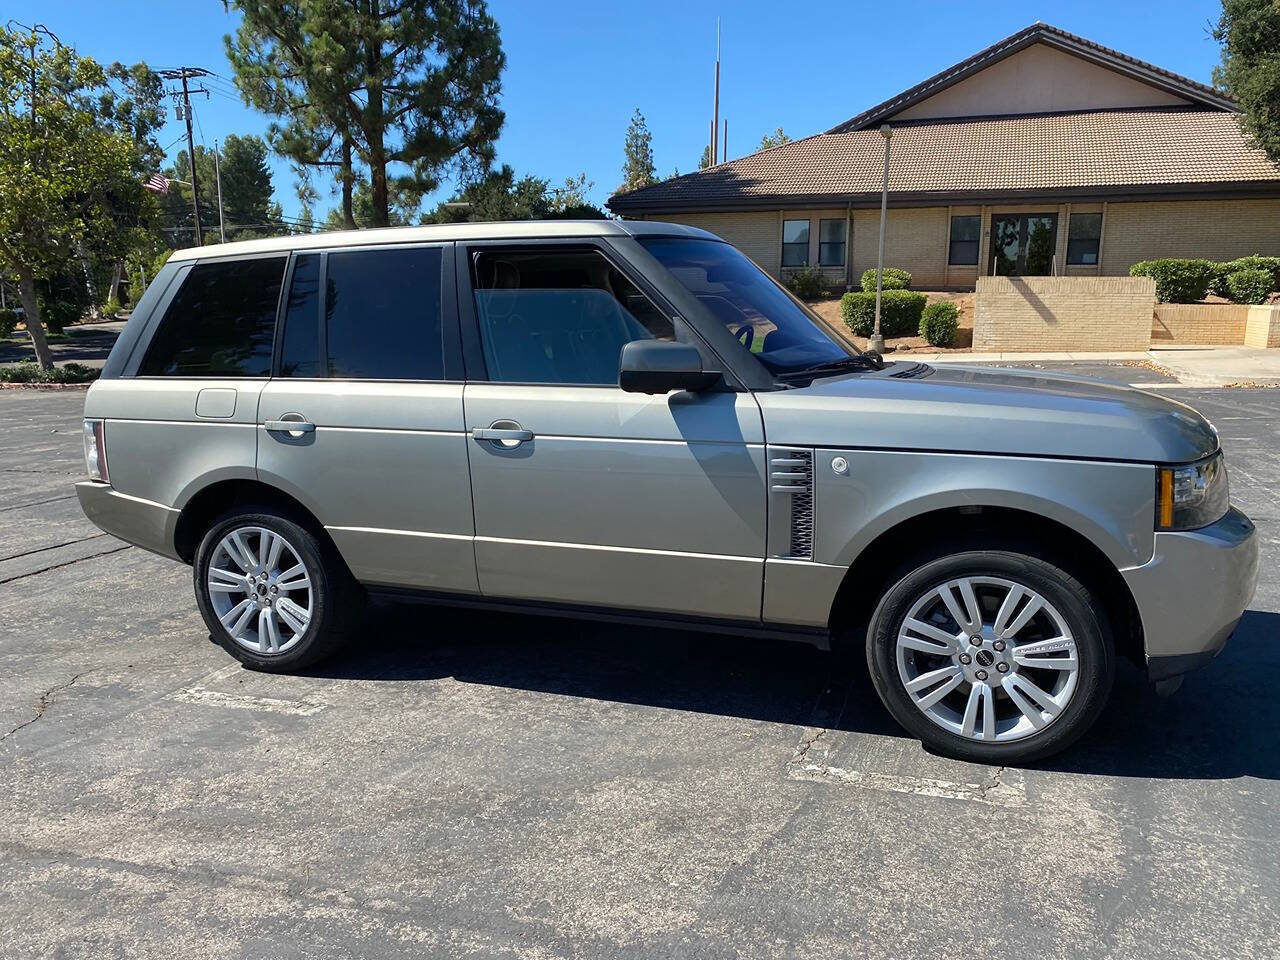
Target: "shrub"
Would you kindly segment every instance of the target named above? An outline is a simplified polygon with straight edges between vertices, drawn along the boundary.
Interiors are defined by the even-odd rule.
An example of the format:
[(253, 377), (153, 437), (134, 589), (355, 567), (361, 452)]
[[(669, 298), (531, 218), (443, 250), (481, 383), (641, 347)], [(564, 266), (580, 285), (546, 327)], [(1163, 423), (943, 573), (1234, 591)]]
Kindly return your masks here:
[(931, 346), (948, 347), (954, 343), (958, 327), (958, 310), (954, 303), (947, 301), (940, 301), (928, 305), (923, 311), (919, 325), (919, 333)]
[(1212, 293), (1225, 298), (1231, 298), (1226, 281), (1230, 274), (1243, 270), (1265, 270), (1272, 274), (1272, 291), (1280, 289), (1280, 257), (1271, 257), (1256, 255), (1251, 255), (1227, 262), (1216, 264), (1210, 286)]
[[(901, 289), (889, 289), (882, 292), (881, 331), (884, 337), (898, 337), (914, 335), (918, 330), (927, 299), (925, 294)], [(854, 334), (863, 337), (868, 337), (873, 333), (876, 297), (874, 292), (850, 292), (843, 295), (841, 302), (841, 315)]]
[(1270, 270), (1262, 269), (1243, 269), (1231, 273), (1226, 277), (1227, 297), (1235, 303), (1254, 304), (1262, 304), (1274, 290), (1274, 276)]
[[(886, 267), (883, 271), (882, 290), (890, 290), (909, 289), (912, 281), (912, 275), (907, 271), (896, 268)], [(861, 286), (863, 291), (874, 293), (876, 289), (876, 276), (877, 272), (874, 268), (865, 271), (861, 276)]]
[(18, 317), (16, 311), (7, 308), (0, 311), (0, 338), (6, 338), (10, 336), (15, 328), (18, 321)]
[(41, 319), (50, 335), (62, 335), (65, 326), (78, 322), (82, 315), (81, 306), (63, 301), (56, 301), (41, 304)]
[(789, 289), (799, 298), (803, 300), (813, 300), (818, 299), (826, 295), (828, 288), (828, 282), (821, 269), (815, 266), (809, 266), (800, 269), (791, 274), (787, 282)]
[(25, 363), (9, 367), (0, 368), (0, 382), (17, 383), (63, 383), (74, 384), (90, 382), (98, 378), (101, 370), (72, 362), (47, 372), (34, 363)]
[(115, 318), (120, 312), (122, 308), (119, 299), (111, 298), (102, 306), (102, 315), (107, 318)]
[(1157, 297), (1160, 302), (1173, 303), (1193, 303), (1203, 299), (1213, 278), (1215, 266), (1211, 261), (1202, 259), (1181, 259), (1172, 258), (1142, 261), (1130, 267), (1130, 276), (1146, 276), (1155, 280)]

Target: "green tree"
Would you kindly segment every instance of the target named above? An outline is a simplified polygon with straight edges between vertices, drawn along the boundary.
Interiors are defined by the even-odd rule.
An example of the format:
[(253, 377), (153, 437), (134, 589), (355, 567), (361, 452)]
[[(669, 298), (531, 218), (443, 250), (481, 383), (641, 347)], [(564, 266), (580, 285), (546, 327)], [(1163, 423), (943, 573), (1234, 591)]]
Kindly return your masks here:
[(772, 133), (763, 135), (758, 149), (762, 150), (781, 145), (790, 141), (791, 139), (780, 126)]
[(1223, 10), (1213, 35), (1222, 45), (1222, 62), (1214, 71), (1214, 82), (1239, 101), (1243, 111), (1243, 125), (1256, 143), (1273, 161), (1280, 162), (1280, 5), (1274, 0), (1223, 0)]
[(504, 61), (498, 27), (482, 0), (234, 0), (243, 17), (235, 35), (224, 40), (244, 101), (282, 119), (271, 128), (272, 147), (302, 167), (338, 166), (344, 185), (354, 183), (356, 160), (363, 168), (369, 187), (371, 226), (391, 223), (393, 194), (421, 196), (437, 188), (444, 172), (487, 169), (504, 116), (497, 104)]
[(444, 223), (544, 219), (552, 212), (552, 201), (548, 195), (548, 180), (528, 175), (518, 178), (510, 165), (503, 165), (500, 170), (490, 172), (485, 176), (467, 185), (449, 200), (439, 204), (435, 210), (424, 218), (425, 222)]
[(121, 130), (109, 74), (99, 64), (56, 42), (50, 45), (40, 34), (4, 29), (0, 31), (0, 264), (17, 279), (28, 331), (40, 366), (52, 370), (53, 362), (42, 327), (36, 282), (72, 268), (81, 254), (117, 253), (115, 246), (141, 212), (145, 202), (140, 180), (141, 152), (129, 132)]
[(706, 169), (712, 165), (710, 146), (709, 144), (704, 147), (698, 165), (698, 170)]
[(642, 113), (637, 107), (629, 124), (624, 146), (623, 182), (618, 189), (620, 193), (632, 191), (658, 182), (652, 148), (652, 136)]

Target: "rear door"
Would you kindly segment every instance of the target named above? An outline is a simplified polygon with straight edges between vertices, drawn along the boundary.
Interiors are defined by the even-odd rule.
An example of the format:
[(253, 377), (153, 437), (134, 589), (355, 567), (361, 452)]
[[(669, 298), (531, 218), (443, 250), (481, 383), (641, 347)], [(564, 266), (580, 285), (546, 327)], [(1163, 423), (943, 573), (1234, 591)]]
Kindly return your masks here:
[(258, 414), (258, 470), (261, 479), (292, 494), (322, 521), (357, 578), (367, 583), (476, 593), (477, 589), (472, 538), (474, 532), (463, 421), (460, 353), (457, 347), (452, 244), (418, 244), (309, 251), (294, 255), (278, 340), (275, 375), (262, 392)]
[[(652, 396), (623, 392), (617, 385), (621, 345), (640, 338), (698, 340), (677, 316), (601, 246), (587, 242), (547, 243), (514, 245), (470, 245), (459, 259), (459, 285), (474, 288), (460, 297), (469, 376), (465, 394), (480, 587), (484, 595), (748, 620), (760, 619), (765, 538), (766, 474), (761, 414), (750, 393), (730, 389)], [(703, 362), (718, 362), (708, 351)]]

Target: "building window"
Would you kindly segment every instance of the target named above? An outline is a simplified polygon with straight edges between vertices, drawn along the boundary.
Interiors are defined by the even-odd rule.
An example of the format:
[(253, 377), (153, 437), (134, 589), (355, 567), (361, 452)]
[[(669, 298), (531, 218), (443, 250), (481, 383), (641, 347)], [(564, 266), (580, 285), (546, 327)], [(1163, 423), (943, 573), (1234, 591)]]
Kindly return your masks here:
[(950, 224), (949, 256), (948, 261), (949, 265), (964, 266), (974, 266), (978, 263), (981, 222), (980, 216), (972, 215), (952, 216)]
[(806, 220), (783, 220), (781, 263), (782, 267), (803, 267), (808, 265), (810, 221)]
[(845, 261), (845, 231), (846, 223), (844, 219), (824, 219), (820, 221), (819, 242), (819, 266), (843, 266)]
[(1102, 223), (1102, 215), (1098, 213), (1074, 213), (1070, 216), (1067, 251), (1067, 265), (1097, 265), (1100, 246)]

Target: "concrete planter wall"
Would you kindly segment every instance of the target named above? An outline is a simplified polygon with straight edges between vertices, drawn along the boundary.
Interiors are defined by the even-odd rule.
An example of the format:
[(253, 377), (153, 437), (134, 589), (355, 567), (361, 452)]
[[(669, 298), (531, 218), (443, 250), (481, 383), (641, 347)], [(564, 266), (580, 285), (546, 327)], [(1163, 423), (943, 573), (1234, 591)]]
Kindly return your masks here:
[(1155, 306), (1155, 319), (1152, 332), (1152, 344), (1171, 343), (1214, 345), (1240, 345), (1244, 342), (1250, 307), (1246, 305), (1228, 304), (1184, 304), (1160, 303)]
[(1280, 347), (1280, 305), (1249, 306), (1243, 342), (1245, 346), (1259, 348), (1271, 348)]
[(981, 277), (977, 279), (973, 351), (979, 352), (1050, 351), (1145, 351), (1150, 347), (1153, 312), (1156, 304), (1154, 280), (1143, 277)]

